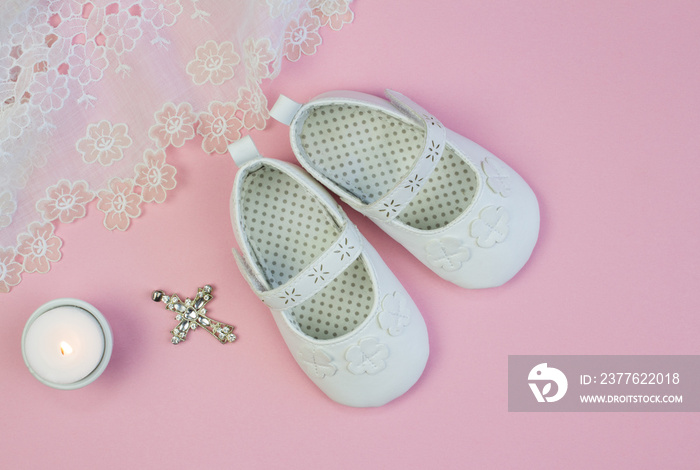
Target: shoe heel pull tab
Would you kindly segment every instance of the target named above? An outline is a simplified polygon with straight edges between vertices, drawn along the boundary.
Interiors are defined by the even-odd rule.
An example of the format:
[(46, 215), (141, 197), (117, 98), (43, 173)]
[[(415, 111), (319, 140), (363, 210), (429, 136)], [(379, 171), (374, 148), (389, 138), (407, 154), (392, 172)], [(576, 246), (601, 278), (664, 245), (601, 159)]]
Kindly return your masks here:
[(247, 135), (228, 145), (228, 150), (235, 163), (239, 168), (250, 161), (262, 158), (262, 157), (254, 143), (253, 139)]
[(284, 95), (280, 95), (278, 99), (271, 109), (270, 112), (270, 116), (276, 120), (286, 125), (290, 125), (294, 117), (302, 106), (303, 105), (289, 98)]

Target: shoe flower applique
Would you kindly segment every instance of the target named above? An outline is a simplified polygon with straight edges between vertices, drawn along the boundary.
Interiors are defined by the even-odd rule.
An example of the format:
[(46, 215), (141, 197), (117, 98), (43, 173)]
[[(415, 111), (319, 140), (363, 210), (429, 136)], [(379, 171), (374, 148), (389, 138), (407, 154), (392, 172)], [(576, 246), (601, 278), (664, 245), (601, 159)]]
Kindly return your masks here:
[(470, 249), (464, 245), (460, 239), (452, 237), (443, 237), (443, 238), (431, 240), (426, 244), (427, 259), (431, 265), (441, 268), (446, 271), (455, 271), (461, 268), (464, 262), (468, 261), (471, 256)]
[(52, 221), (57, 219), (64, 223), (69, 223), (76, 219), (86, 216), (86, 205), (95, 198), (95, 194), (88, 189), (88, 184), (84, 181), (80, 181), (73, 183), (65, 179), (61, 179), (57, 184), (47, 189), (46, 194), (47, 197), (37, 201), (36, 208), (42, 215), (45, 221)]
[(306, 368), (309, 374), (320, 379), (333, 376), (337, 372), (337, 368), (333, 363), (332, 359), (326, 352), (321, 349), (313, 347), (304, 346), (299, 353), (302, 362)]
[(392, 293), (394, 294), (385, 295), (381, 302), (381, 307), (377, 317), (381, 328), (386, 330), (391, 336), (399, 336), (410, 323), (410, 312), (405, 298), (397, 292)]
[(487, 177), (486, 181), (487, 185), (494, 193), (499, 194), (503, 197), (508, 197), (511, 192), (511, 182), (509, 173), (504, 164), (492, 158), (488, 157), (481, 164), (483, 170)]
[(109, 166), (123, 158), (125, 149), (132, 145), (132, 140), (128, 133), (128, 128), (126, 124), (120, 123), (114, 125), (110, 122), (106, 120), (88, 125), (87, 129), (86, 136), (76, 142), (76, 148), (82, 155), (83, 160), (87, 163), (98, 162), (104, 166)]
[(387, 365), (386, 360), (389, 356), (389, 350), (387, 346), (381, 343), (375, 338), (371, 337), (360, 340), (358, 344), (350, 347), (346, 352), (345, 358), (348, 362), (348, 370), (356, 375), (366, 374), (373, 375), (385, 369)]
[(27, 233), (23, 233), (18, 236), (18, 245), (17, 252), (24, 257), (23, 266), (24, 270), (28, 273), (36, 272), (43, 273), (47, 273), (50, 268), (50, 263), (59, 261), (61, 257), (60, 249), (62, 245), (62, 241), (58, 237), (54, 235), (54, 227), (50, 222), (43, 224), (36, 222), (29, 225)]
[(21, 273), (23, 269), (21, 264), (15, 261), (16, 253), (13, 248), (0, 248), (0, 293), (8, 293), (10, 288), (19, 284), (21, 280)]
[(476, 239), (477, 245), (484, 248), (492, 247), (496, 243), (502, 242), (506, 239), (509, 230), (508, 223), (509, 217), (504, 207), (488, 206), (481, 211), (478, 219), (473, 220), (470, 225), (470, 235)]

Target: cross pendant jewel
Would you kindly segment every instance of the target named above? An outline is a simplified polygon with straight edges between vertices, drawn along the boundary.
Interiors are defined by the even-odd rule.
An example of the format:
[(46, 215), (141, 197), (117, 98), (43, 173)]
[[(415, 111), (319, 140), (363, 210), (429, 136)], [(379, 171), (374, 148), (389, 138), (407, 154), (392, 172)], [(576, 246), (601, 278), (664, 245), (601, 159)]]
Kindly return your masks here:
[(199, 289), (193, 300), (188, 298), (183, 301), (175, 294), (169, 296), (164, 294), (163, 291), (157, 290), (152, 293), (152, 300), (157, 302), (162, 301), (168, 310), (176, 313), (175, 319), (180, 322), (171, 332), (172, 336), (171, 341), (173, 344), (177, 344), (185, 340), (190, 330), (195, 330), (198, 326), (207, 331), (216, 338), (223, 344), (235, 341), (237, 336), (233, 333), (234, 326), (230, 325), (214, 320), (206, 316), (206, 312), (205, 305), (213, 298), (211, 285), (207, 285)]

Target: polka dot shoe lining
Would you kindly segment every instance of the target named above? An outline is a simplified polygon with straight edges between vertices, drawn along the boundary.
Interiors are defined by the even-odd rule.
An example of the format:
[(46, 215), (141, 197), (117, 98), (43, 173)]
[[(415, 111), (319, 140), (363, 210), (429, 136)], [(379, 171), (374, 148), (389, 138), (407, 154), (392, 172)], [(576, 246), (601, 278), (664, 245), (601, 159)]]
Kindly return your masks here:
[[(366, 204), (371, 203), (390, 191), (409, 171), (423, 149), (425, 136), (423, 129), (415, 126), (408, 126), (401, 120), (380, 111), (349, 105), (328, 105), (314, 107), (304, 121), (300, 136), (302, 146), (307, 153), (309, 163), (339, 186), (356, 196)], [(437, 229), (446, 225), (456, 218), (469, 207), (477, 187), (477, 178), (472, 167), (448, 147), (438, 165), (423, 188), (407, 207), (398, 215), (397, 220), (409, 226), (424, 230)]]
[[(318, 257), (337, 240), (341, 232), (332, 217), (318, 200), (290, 177), (278, 169), (265, 165), (246, 176), (242, 183), (240, 211), (251, 250), (271, 288), (276, 288), (290, 280)], [(301, 332), (316, 339), (329, 339), (339, 337), (354, 330), (370, 314), (374, 301), (374, 294), (363, 259), (360, 257), (324, 289), (305, 302), (291, 310), (291, 316)]]

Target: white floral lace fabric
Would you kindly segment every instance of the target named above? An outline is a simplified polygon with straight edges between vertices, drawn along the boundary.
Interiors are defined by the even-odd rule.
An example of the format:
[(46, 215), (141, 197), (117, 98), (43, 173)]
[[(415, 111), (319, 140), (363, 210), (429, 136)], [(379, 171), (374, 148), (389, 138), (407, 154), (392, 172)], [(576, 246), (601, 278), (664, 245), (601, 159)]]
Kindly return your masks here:
[(61, 241), (54, 231), (56, 224), (72, 222), (87, 215), (86, 207), (93, 199), (104, 216), (104, 226), (110, 230), (126, 230), (145, 204), (164, 202), (177, 183), (177, 169), (167, 161), (167, 147), (180, 147), (200, 134), (204, 152), (223, 154), (229, 144), (251, 129), (263, 129), (269, 117), (265, 86), (279, 74), (284, 60), (296, 61), (317, 51), (323, 29), (339, 30), (354, 19), (348, 0), (40, 0), (4, 0), (0, 5), (0, 292), (8, 292), (27, 273), (49, 271), (51, 264), (61, 259)]

